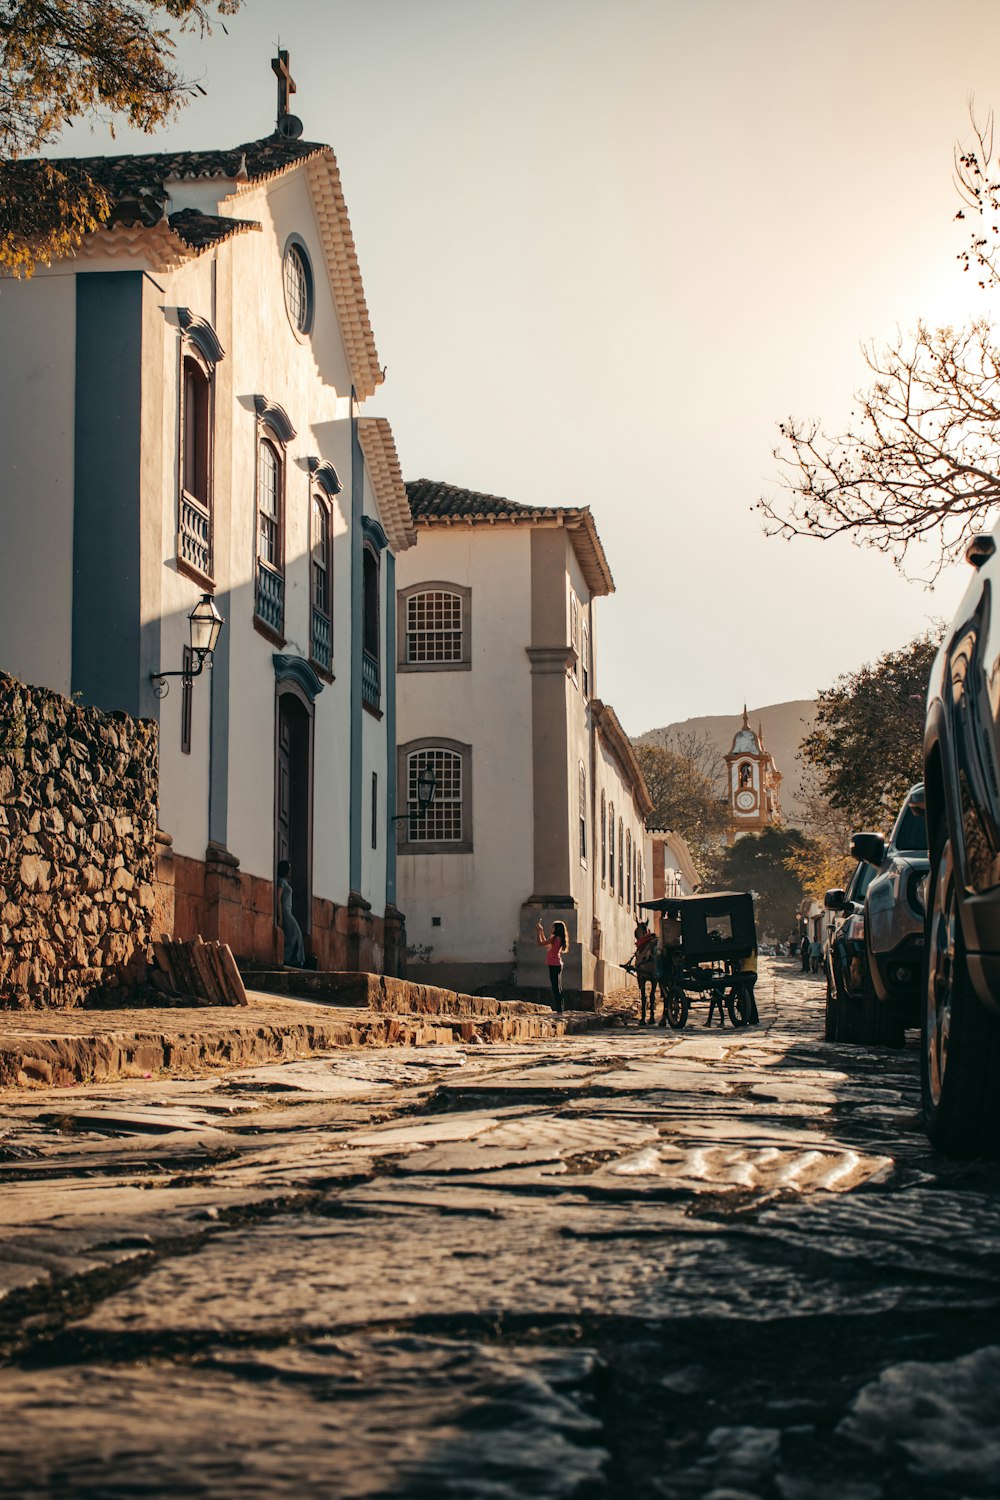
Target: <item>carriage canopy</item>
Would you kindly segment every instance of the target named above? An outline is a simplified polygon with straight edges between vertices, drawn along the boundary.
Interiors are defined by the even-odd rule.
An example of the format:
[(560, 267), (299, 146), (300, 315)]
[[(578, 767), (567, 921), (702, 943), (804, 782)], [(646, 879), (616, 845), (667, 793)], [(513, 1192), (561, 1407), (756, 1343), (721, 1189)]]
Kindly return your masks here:
[(752, 895), (748, 892), (714, 892), (709, 894), (672, 898), (668, 897), (640, 904), (640, 909), (662, 913), (667, 911), (676, 912), (681, 922), (683, 955), (686, 960), (695, 962), (747, 956), (757, 945)]

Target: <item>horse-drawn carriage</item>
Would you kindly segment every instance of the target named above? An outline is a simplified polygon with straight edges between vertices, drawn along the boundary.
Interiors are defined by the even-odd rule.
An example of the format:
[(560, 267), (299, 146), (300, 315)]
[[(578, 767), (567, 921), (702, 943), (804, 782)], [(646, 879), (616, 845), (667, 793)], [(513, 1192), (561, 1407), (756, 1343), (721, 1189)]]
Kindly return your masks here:
[[(733, 1026), (747, 1025), (754, 1011), (752, 985), (741, 965), (756, 952), (757, 939), (751, 893), (717, 892), (704, 895), (663, 899), (641, 903), (639, 908), (678, 920), (680, 942), (661, 951), (661, 969), (653, 978), (649, 1018), (652, 1023), (657, 984), (663, 1000), (663, 1021), (676, 1030), (685, 1026), (691, 1004), (697, 999), (709, 1000), (709, 1020), (717, 1003), (721, 1022), (723, 1004)], [(642, 1012), (645, 1016), (645, 994), (642, 986)]]

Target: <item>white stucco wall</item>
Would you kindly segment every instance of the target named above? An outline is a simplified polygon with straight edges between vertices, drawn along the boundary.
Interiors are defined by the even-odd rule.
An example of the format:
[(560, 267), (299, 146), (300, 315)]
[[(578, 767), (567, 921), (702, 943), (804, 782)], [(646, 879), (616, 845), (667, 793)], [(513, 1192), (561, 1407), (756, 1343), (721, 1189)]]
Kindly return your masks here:
[[(620, 892), (618, 874), (618, 820), (622, 821), (622, 833), (631, 833), (633, 848), (638, 850), (643, 862), (643, 887), (646, 899), (651, 899), (651, 865), (649, 859), (648, 838), (630, 786), (603, 738), (599, 734), (596, 739), (598, 761), (596, 846), (597, 850), (597, 917), (603, 932), (604, 956), (608, 962), (622, 964), (631, 954), (634, 947), (633, 937), (637, 914), (635, 909), (637, 897), (633, 888), (631, 906), (627, 904), (627, 881), (625, 893)], [(608, 819), (613, 803), (615, 822), (614, 879), (612, 884), (610, 868), (605, 868), (602, 877), (600, 814), (602, 789), (604, 793)]]
[[(398, 904), (406, 915), (409, 945), (433, 948), (432, 962), (512, 963), (521, 905), (532, 894), (533, 824), (530, 662), (526, 654), (531, 630), (530, 529), (453, 527), (447, 531), (420, 529), (418, 545), (397, 560), (397, 583), (400, 589), (425, 581), (450, 582), (471, 589), (471, 671), (400, 672), (397, 679), (397, 738), (400, 745), (418, 738), (439, 736), (472, 746), (472, 853), (398, 856)], [(431, 927), (431, 916), (441, 917), (441, 927)], [(400, 807), (406, 793), (400, 786)]]
[(0, 410), (0, 668), (25, 681), (69, 695), (71, 687), (76, 298), (74, 273), (64, 266), (54, 271), (39, 270), (30, 281), (5, 278), (0, 289), (0, 348), (3, 352), (4, 396)]
[[(215, 555), (216, 593), (226, 617), (229, 656), (228, 845), (247, 873), (272, 879), (274, 862), (275, 651), (308, 659), (310, 640), (310, 457), (332, 462), (345, 488), (333, 501), (332, 609), (334, 682), (324, 682), (314, 712), (313, 895), (343, 903), (349, 892), (351, 578), (350, 514), (351, 480), (350, 375), (304, 173), (299, 172), (219, 205), (221, 210), (261, 222), (263, 231), (241, 234), (172, 276), (161, 304), (184, 306), (212, 323), (226, 353), (216, 370), (215, 506), (217, 519)], [(285, 645), (279, 646), (255, 629), (257, 418), (253, 399), (257, 394), (282, 407), (296, 430), (285, 449)], [(178, 333), (164, 318), (159, 391), (161, 451), (159, 577), (148, 581), (148, 608), (163, 613), (163, 656), (178, 660), (187, 638), (187, 614), (201, 590), (177, 570), (174, 561), (177, 518), (178, 407), (181, 349)], [(208, 838), (208, 681), (195, 682), (192, 755), (180, 755), (179, 689), (159, 707), (163, 737), (161, 819), (179, 853), (202, 859)], [(312, 264), (315, 304), (312, 335), (302, 340), (292, 329), (283, 304), (282, 253), (291, 233), (301, 236)], [(384, 852), (380, 884), (373, 870), (370, 899), (379, 914), (384, 909)], [(378, 756), (371, 742), (365, 754), (374, 762)]]

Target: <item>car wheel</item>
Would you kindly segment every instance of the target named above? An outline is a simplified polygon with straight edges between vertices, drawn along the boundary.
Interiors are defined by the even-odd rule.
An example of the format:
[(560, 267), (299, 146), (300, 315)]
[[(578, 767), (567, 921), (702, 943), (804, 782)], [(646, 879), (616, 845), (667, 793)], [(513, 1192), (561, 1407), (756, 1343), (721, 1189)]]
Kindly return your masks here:
[(733, 985), (726, 997), (726, 1007), (731, 1024), (735, 1027), (746, 1026), (749, 1009), (745, 992), (742, 987)]
[(676, 988), (671, 988), (664, 1001), (664, 1015), (671, 1029), (682, 1029), (686, 1023), (689, 1006), (688, 999), (684, 991)]
[(928, 880), (929, 924), (925, 961), (924, 1008), (921, 1037), (923, 1111), (928, 1136), (935, 1146), (952, 1156), (1000, 1156), (1000, 1020), (982, 1006), (972, 989), (966, 966), (952, 848), (943, 825), (934, 846), (939, 849)]
[(858, 1045), (876, 1045), (902, 1049), (905, 1043), (902, 1013), (894, 1006), (879, 1001), (874, 992), (868, 968), (866, 964), (863, 992), (860, 996), (848, 996), (841, 998), (835, 994), (828, 998), (826, 1010), (825, 1037), (827, 1041)]

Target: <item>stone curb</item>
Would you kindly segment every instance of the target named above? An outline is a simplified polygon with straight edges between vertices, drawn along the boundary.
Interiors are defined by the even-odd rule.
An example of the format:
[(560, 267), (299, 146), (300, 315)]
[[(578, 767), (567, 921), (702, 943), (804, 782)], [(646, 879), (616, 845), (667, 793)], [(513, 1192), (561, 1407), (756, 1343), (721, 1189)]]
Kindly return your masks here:
[(368, 1009), (349, 1010), (250, 993), (250, 1007), (235, 1014), (231, 1008), (160, 1008), (128, 1011), (0, 1012), (0, 1088), (49, 1087), (225, 1068), (238, 1068), (303, 1058), (328, 1051), (367, 1047), (419, 1047), (542, 1041), (593, 1028), (595, 1017), (583, 1015), (557, 1019), (551, 1013), (493, 1016), (407, 1015), (378, 1013)]

